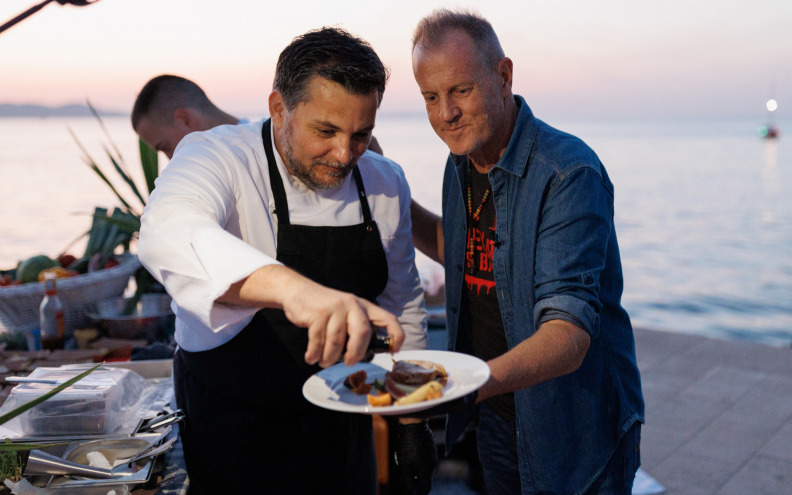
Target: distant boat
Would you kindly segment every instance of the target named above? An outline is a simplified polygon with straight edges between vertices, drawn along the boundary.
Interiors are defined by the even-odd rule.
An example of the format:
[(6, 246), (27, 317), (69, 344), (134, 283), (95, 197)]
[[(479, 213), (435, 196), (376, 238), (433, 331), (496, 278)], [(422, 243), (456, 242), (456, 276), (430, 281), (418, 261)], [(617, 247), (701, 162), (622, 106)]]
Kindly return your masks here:
[(769, 128), (768, 128), (767, 132), (765, 136), (766, 139), (774, 139), (779, 137), (780, 133), (779, 129), (777, 126), (773, 126)]
[(773, 113), (778, 109), (778, 104), (776, 100), (771, 98), (766, 103), (766, 107), (768, 111), (768, 124), (759, 127), (758, 132), (759, 137), (765, 139), (777, 139), (780, 135), (780, 130), (778, 126), (774, 124)]

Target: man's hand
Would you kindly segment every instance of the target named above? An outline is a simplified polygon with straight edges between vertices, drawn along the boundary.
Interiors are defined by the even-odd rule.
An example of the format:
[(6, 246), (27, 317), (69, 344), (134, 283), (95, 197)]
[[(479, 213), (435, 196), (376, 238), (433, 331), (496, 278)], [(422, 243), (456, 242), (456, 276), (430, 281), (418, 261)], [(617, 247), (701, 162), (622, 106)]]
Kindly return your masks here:
[(336, 363), (345, 345), (344, 363), (350, 366), (363, 359), (368, 346), (373, 326), (383, 327), (392, 338), (391, 348), (396, 352), (401, 346), (405, 337), (400, 325), (393, 314), (357, 296), (325, 287), (282, 265), (268, 265), (260, 268), (244, 279), (232, 285), (217, 301), (248, 306), (278, 308), (283, 309), (288, 319), (298, 327), (307, 328), (309, 341), (305, 357), (307, 363), (326, 367)]
[(296, 325), (308, 329), (309, 342), (305, 356), (305, 361), (310, 364), (319, 363), (323, 368), (336, 363), (345, 345), (347, 349), (343, 359), (346, 365), (351, 366), (363, 358), (368, 347), (373, 325), (384, 328), (393, 338), (392, 348), (398, 351), (404, 340), (404, 334), (395, 316), (389, 312), (363, 299), (348, 293), (332, 290), (304, 278), (304, 283), (295, 286), (283, 300), (283, 309), (288, 319)]

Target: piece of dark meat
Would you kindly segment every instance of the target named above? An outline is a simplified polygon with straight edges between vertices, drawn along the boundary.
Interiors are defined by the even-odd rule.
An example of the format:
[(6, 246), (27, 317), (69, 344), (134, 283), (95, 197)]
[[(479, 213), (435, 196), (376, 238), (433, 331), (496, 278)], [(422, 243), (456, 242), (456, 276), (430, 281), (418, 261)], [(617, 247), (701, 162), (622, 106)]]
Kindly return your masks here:
[(364, 370), (360, 370), (354, 373), (353, 373), (346, 377), (343, 384), (357, 395), (364, 395), (370, 392), (372, 385), (366, 383), (367, 377), (367, 372)]
[(437, 379), (439, 373), (437, 369), (431, 369), (406, 361), (395, 361), (392, 370), (386, 374), (386, 377), (390, 377), (399, 384), (418, 386), (433, 380)]

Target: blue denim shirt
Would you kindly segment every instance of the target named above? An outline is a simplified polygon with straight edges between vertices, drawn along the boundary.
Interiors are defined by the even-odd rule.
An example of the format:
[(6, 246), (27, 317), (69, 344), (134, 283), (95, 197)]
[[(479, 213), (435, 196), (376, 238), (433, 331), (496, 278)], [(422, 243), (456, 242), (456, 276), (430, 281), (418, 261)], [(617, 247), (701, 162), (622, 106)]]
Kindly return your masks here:
[[(597, 155), (578, 138), (557, 130), (535, 118), (522, 97), (516, 96), (519, 112), (514, 131), (502, 157), (488, 174), (497, 215), (496, 246), (493, 256), (495, 284), (509, 350), (533, 335), (542, 323), (554, 319), (566, 320), (588, 331), (591, 337), (591, 345), (580, 368), (576, 372), (515, 392), (516, 436), (523, 493), (582, 493), (605, 467), (619, 440), (634, 422), (644, 420), (644, 407), (631, 323), (620, 303), (623, 288), (622, 271), (613, 218), (613, 187)], [(463, 190), (468, 159), (450, 154), (446, 167), (443, 188), (443, 215), (447, 318), (450, 350), (472, 353), (468, 318), (462, 300), (465, 261), (466, 219)], [(452, 445), (471, 417), (457, 414), (448, 418), (447, 445)]]

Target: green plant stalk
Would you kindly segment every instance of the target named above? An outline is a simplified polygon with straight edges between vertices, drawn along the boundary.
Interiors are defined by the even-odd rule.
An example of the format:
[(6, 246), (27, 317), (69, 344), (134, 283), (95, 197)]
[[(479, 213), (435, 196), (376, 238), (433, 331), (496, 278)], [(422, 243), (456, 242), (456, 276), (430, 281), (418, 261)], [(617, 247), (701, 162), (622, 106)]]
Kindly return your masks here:
[[(83, 159), (89, 166), (112, 191), (124, 207), (125, 211), (115, 209), (109, 218), (106, 209), (96, 208), (84, 258), (89, 258), (98, 253), (102, 253), (103, 257), (109, 256), (118, 245), (123, 245), (127, 251), (134, 236), (140, 229), (140, 215), (132, 209), (129, 202), (123, 197), (99, 167), (71, 130), (68, 130), (84, 155)], [(87, 105), (99, 124), (109, 144), (102, 147), (119, 177), (124, 181), (141, 204), (145, 207), (146, 202), (135, 182), (131, 177), (121, 154), (109, 133), (100, 115), (87, 99)], [(154, 189), (156, 180), (159, 174), (158, 152), (138, 138), (141, 166), (149, 196)], [(150, 290), (154, 278), (143, 268), (135, 276), (137, 287), (135, 295), (128, 301), (123, 314), (131, 314), (143, 294)]]
[(124, 216), (120, 216), (108, 217), (103, 220), (109, 224), (117, 226), (122, 231), (127, 233), (132, 234), (140, 230), (140, 219), (134, 215)]
[(16, 452), (7, 451), (5, 452), (0, 452), (0, 478), (4, 479), (8, 479), (15, 482), (19, 481), (22, 477), (22, 465), (19, 457)]
[(93, 216), (93, 221), (85, 251), (84, 257), (90, 259), (93, 255), (100, 253), (106, 258), (110, 256), (118, 245), (127, 245), (135, 233), (139, 231), (140, 221), (138, 217), (131, 213), (115, 208), (111, 216), (107, 216), (107, 209), (96, 207)]
[[(67, 128), (70, 134), (83, 154), (83, 160), (100, 178), (111, 190), (117, 198), (124, 206), (128, 211), (133, 211), (132, 207), (118, 191), (112, 183), (102, 171), (75, 134), (71, 128)], [(117, 170), (124, 176), (126, 176), (118, 168)], [(114, 159), (110, 156), (112, 161)]]
[[(131, 204), (121, 193), (97, 164), (77, 137), (71, 128), (67, 128), (83, 155), (82, 159), (110, 189), (122, 206), (122, 212), (114, 211), (112, 217), (107, 217), (107, 209), (96, 209), (92, 226), (88, 233), (89, 238), (83, 258), (89, 258), (98, 252), (106, 256), (112, 253), (117, 246), (122, 245), (127, 251), (135, 233), (140, 230), (140, 219), (141, 213), (134, 210)], [(101, 117), (87, 98), (86, 103), (101, 129), (106, 139), (103, 149), (117, 174), (126, 184), (140, 203), (145, 207), (146, 201), (140, 189), (132, 178), (122, 154), (110, 135)], [(159, 174), (158, 153), (138, 138), (141, 166), (149, 195), (153, 190), (155, 181)], [(77, 240), (83, 238), (84, 233)]]
[(158, 152), (149, 146), (141, 139), (138, 140), (142, 168), (149, 194), (154, 190), (155, 185), (155, 181), (159, 174), (158, 156)]
[(89, 232), (89, 238), (86, 247), (84, 256), (89, 257), (96, 253), (104, 241), (108, 227), (104, 220), (107, 216), (107, 210), (104, 208), (96, 207), (94, 211), (92, 226)]
[(114, 148), (115, 152), (123, 163), (123, 159), (120, 151), (112, 139), (101, 117), (97, 111), (93, 106), (87, 98), (86, 103), (94, 117), (96, 118), (105, 136), (112, 147)]
[(145, 205), (145, 201), (143, 197), (139, 191), (133, 179), (129, 175), (126, 170), (122, 167), (117, 159), (111, 154), (109, 150), (105, 149), (106, 154), (113, 165), (116, 171), (122, 179), (130, 188), (142, 205)]

